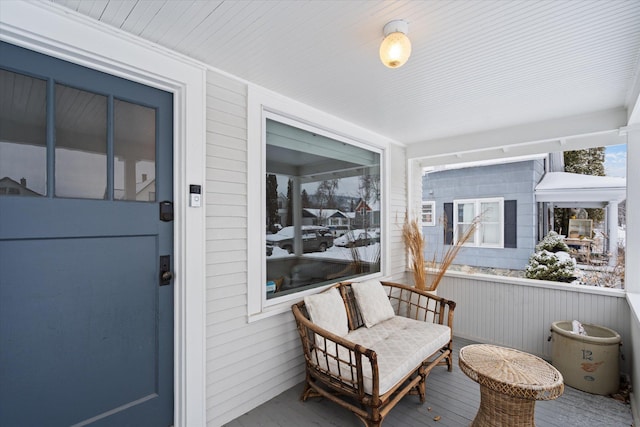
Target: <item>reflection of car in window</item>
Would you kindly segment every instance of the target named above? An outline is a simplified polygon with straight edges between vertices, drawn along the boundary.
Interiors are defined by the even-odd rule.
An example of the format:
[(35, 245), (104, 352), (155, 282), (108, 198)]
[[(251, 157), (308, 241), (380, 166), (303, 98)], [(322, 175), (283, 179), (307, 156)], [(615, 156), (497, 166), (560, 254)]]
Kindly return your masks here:
[(336, 225), (332, 226), (328, 226), (332, 233), (334, 238), (340, 237), (347, 233), (349, 230), (349, 226), (344, 225), (340, 225), (334, 226)]
[(334, 240), (335, 246), (348, 247), (367, 246), (371, 244), (376, 243), (377, 240), (374, 234), (367, 231), (363, 229), (356, 229), (358, 230), (353, 230), (346, 233), (342, 236)]
[[(302, 234), (303, 252), (323, 252), (328, 248), (333, 246), (333, 236), (331, 232), (327, 227), (313, 226), (302, 226), (301, 229)], [(276, 233), (267, 235), (266, 238), (267, 246), (278, 247), (292, 253), (294, 252), (294, 238), (295, 228), (291, 226), (284, 228)]]

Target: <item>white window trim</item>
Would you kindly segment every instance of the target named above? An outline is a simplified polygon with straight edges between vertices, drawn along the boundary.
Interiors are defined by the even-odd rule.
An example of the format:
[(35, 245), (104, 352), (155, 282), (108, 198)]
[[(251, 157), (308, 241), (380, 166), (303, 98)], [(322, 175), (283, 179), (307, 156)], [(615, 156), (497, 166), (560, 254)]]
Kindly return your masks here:
[(382, 194), (380, 203), (381, 211), (381, 271), (361, 278), (383, 277), (389, 270), (389, 249), (386, 243), (389, 228), (388, 199), (387, 149), (393, 141), (343, 120), (260, 87), (249, 85), (247, 106), (248, 126), (247, 133), (248, 139), (247, 234), (248, 259), (247, 288), (247, 314), (249, 323), (291, 310), (291, 305), (306, 296), (320, 292), (331, 285), (326, 285), (274, 299), (267, 300), (265, 291), (266, 265), (264, 222), (266, 208), (264, 203), (266, 166), (265, 151), (265, 125), (267, 116), (283, 123), (314, 132), (380, 153), (381, 163), (380, 167)]
[[(422, 226), (435, 226), (436, 224), (436, 202), (432, 200), (428, 200), (430, 201), (422, 201), (422, 208), (420, 217), (422, 222)], [(423, 221), (424, 215), (423, 217), (424, 207), (426, 206), (431, 206), (431, 221), (427, 222)]]
[(458, 241), (458, 218), (457, 213), (459, 204), (465, 204), (474, 203), (474, 212), (476, 219), (481, 212), (481, 203), (499, 203), (499, 210), (498, 214), (500, 219), (499, 222), (500, 226), (499, 231), (500, 236), (498, 244), (483, 244), (481, 241), (481, 227), (482, 221), (479, 221), (473, 237), (473, 241), (470, 240), (466, 242), (464, 246), (483, 248), (504, 248), (504, 198), (500, 197), (496, 198), (459, 199), (453, 201), (453, 222), (454, 242)]

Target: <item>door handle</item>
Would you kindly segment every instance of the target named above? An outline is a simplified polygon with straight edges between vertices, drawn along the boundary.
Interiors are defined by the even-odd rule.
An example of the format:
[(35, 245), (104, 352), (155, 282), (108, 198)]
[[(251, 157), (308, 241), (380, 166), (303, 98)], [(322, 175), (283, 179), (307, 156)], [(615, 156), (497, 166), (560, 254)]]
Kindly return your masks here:
[(174, 275), (171, 270), (171, 266), (170, 255), (163, 255), (165, 256), (160, 256), (159, 261), (160, 270), (159, 275), (159, 285), (161, 286), (170, 285)]

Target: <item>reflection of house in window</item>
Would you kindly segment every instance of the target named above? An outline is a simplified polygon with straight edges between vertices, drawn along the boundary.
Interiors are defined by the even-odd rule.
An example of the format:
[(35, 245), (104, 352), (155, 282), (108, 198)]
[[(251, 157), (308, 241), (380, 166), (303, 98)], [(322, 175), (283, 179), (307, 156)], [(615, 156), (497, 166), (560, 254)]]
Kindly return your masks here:
[(278, 210), (279, 224), (284, 226), (288, 226), (292, 224), (288, 224), (286, 219), (288, 214), (287, 202), (287, 198), (282, 192), (278, 192)]
[(347, 215), (338, 209), (326, 209), (304, 208), (303, 211), (303, 218), (302, 225), (335, 226), (348, 226), (350, 221)]
[(355, 209), (355, 214), (351, 224), (353, 229), (359, 229), (378, 228), (380, 225), (380, 210), (373, 210), (365, 201), (361, 199)]
[(0, 195), (34, 196), (43, 196), (27, 187), (27, 180), (21, 177), (20, 182), (18, 182), (8, 177), (0, 178)]
[[(147, 174), (142, 174), (142, 180), (136, 183), (136, 201), (148, 201), (152, 202), (156, 200), (155, 178), (149, 178)], [(125, 200), (125, 189), (114, 189), (114, 200)]]

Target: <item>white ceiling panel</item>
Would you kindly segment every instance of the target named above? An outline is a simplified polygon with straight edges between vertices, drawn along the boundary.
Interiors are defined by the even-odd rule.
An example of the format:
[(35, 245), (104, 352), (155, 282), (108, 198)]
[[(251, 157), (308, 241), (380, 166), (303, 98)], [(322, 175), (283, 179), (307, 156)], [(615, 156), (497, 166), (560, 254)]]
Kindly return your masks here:
[[(356, 0), (344, 1), (299, 0), (275, 1), (84, 0), (80, 1), (52, 0), (62, 6), (191, 57), (239, 77), (345, 119), (403, 143), (409, 144), (444, 137), (626, 106), (640, 63), (640, 0), (475, 1), (459, 0), (405, 1)], [(407, 19), (414, 52), (406, 65), (398, 69), (387, 69), (377, 57), (384, 24), (393, 19)]]

